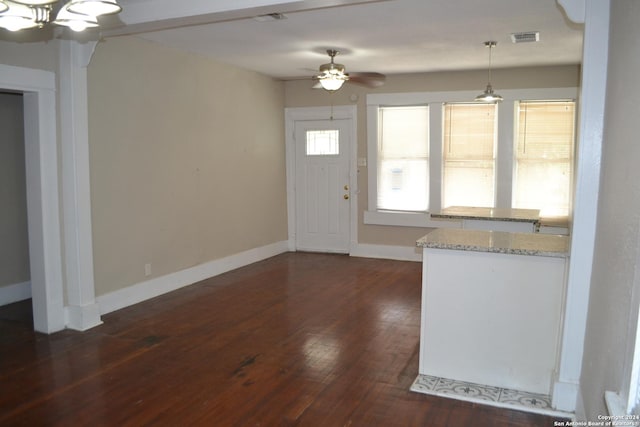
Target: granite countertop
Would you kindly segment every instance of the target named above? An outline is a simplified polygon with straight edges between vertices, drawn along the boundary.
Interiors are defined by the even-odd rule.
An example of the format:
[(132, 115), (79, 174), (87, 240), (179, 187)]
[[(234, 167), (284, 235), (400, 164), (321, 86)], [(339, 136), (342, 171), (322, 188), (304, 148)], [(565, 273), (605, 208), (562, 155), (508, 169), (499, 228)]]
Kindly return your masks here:
[(434, 230), (417, 241), (417, 246), (427, 248), (497, 253), (521, 255), (555, 257), (564, 258), (569, 256), (569, 240), (568, 236), (528, 233), (520, 233), (493, 231), (483, 231), (463, 229), (443, 229)]
[(431, 213), (431, 218), (440, 219), (466, 219), (485, 220), (538, 223), (540, 219), (540, 211), (533, 209), (499, 208), (475, 207), (453, 206), (442, 209), (440, 212)]

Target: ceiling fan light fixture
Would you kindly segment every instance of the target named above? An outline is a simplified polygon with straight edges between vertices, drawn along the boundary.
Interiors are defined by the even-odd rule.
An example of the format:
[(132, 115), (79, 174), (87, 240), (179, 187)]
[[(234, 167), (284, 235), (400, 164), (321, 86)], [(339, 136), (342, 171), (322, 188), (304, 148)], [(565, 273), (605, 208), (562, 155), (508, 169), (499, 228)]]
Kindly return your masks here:
[(116, 14), (122, 11), (121, 6), (114, 0), (72, 0), (66, 7), (68, 11), (73, 13), (92, 16), (96, 17), (106, 15)]
[(489, 103), (495, 103), (500, 102), (504, 99), (500, 95), (495, 93), (491, 84), (491, 53), (492, 49), (497, 45), (497, 41), (485, 41), (484, 46), (489, 48), (489, 58), (488, 79), (488, 83), (484, 92), (481, 94), (475, 97), (475, 101)]
[(324, 89), (330, 91), (335, 91), (341, 88), (344, 82), (348, 80), (348, 76), (345, 74), (327, 74), (318, 77), (319, 82)]
[(331, 91), (335, 91), (341, 88), (345, 81), (349, 80), (349, 75), (345, 71), (344, 65), (335, 63), (334, 58), (338, 53), (338, 51), (332, 49), (328, 49), (327, 52), (331, 59), (331, 63), (323, 64), (319, 67), (320, 74), (316, 77), (324, 90)]

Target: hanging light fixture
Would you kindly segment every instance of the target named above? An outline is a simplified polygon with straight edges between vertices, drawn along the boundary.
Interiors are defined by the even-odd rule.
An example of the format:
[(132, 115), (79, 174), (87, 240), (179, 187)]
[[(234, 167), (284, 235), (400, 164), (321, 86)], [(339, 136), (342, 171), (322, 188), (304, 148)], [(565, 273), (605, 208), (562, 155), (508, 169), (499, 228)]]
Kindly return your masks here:
[[(107, 15), (119, 13), (122, 9), (115, 0), (70, 0), (66, 1), (52, 0), (0, 0), (0, 26), (10, 31), (17, 31), (37, 27), (41, 28), (50, 23), (68, 27), (74, 31), (82, 31), (87, 28), (98, 27), (97, 17)], [(53, 10), (57, 10), (56, 18), (52, 22), (51, 17)], [(63, 6), (57, 6), (59, 2)]]
[(71, 12), (68, 8), (63, 7), (59, 12), (54, 23), (58, 25), (65, 26), (69, 27), (72, 30), (78, 32), (83, 31), (88, 28), (98, 27), (98, 22), (96, 16), (89, 15), (76, 13)]
[(4, 1), (4, 5), (8, 6), (4, 13), (0, 13), (0, 26), (10, 31), (18, 31), (23, 29), (34, 28), (40, 25), (36, 15), (44, 13), (49, 9), (46, 7), (35, 6), (33, 8), (23, 4)]
[(99, 16), (119, 13), (122, 9), (115, 0), (72, 0), (66, 6), (70, 13), (82, 14), (92, 16)]
[(345, 71), (344, 65), (334, 63), (334, 58), (338, 53), (338, 51), (329, 49), (327, 52), (331, 59), (331, 63), (324, 64), (319, 67), (320, 74), (316, 76), (319, 82), (324, 89), (330, 91), (335, 91), (341, 88), (345, 81), (349, 80), (349, 75)]
[(484, 92), (476, 97), (475, 101), (490, 103), (502, 102), (503, 98), (499, 94), (495, 94), (491, 84), (491, 53), (492, 49), (497, 45), (497, 41), (487, 41), (483, 44), (489, 48), (489, 58), (488, 79), (488, 83)]

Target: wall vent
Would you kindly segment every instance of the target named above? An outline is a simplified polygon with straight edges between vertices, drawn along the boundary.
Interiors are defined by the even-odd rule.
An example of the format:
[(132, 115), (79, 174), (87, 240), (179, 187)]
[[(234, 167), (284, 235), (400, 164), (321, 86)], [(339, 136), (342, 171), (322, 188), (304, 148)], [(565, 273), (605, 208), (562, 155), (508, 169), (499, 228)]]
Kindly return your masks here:
[(528, 32), (512, 33), (511, 35), (511, 39), (513, 43), (518, 44), (516, 43), (537, 42), (540, 40), (540, 33), (537, 31), (532, 31)]

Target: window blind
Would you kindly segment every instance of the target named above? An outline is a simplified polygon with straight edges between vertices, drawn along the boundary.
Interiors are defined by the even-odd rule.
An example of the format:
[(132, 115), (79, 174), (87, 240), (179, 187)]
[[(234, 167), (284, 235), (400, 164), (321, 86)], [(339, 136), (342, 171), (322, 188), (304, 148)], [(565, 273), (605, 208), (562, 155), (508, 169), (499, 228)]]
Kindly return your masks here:
[(461, 103), (445, 103), (444, 107), (443, 158), (443, 207), (454, 206), (467, 206), (490, 207), (494, 206), (495, 182), (495, 158), (496, 124), (496, 104)]
[(515, 157), (513, 203), (514, 208), (540, 209), (542, 217), (568, 217), (571, 192), (572, 165), (574, 146), (575, 114), (575, 101), (519, 101), (517, 109), (517, 134), (515, 140)]

